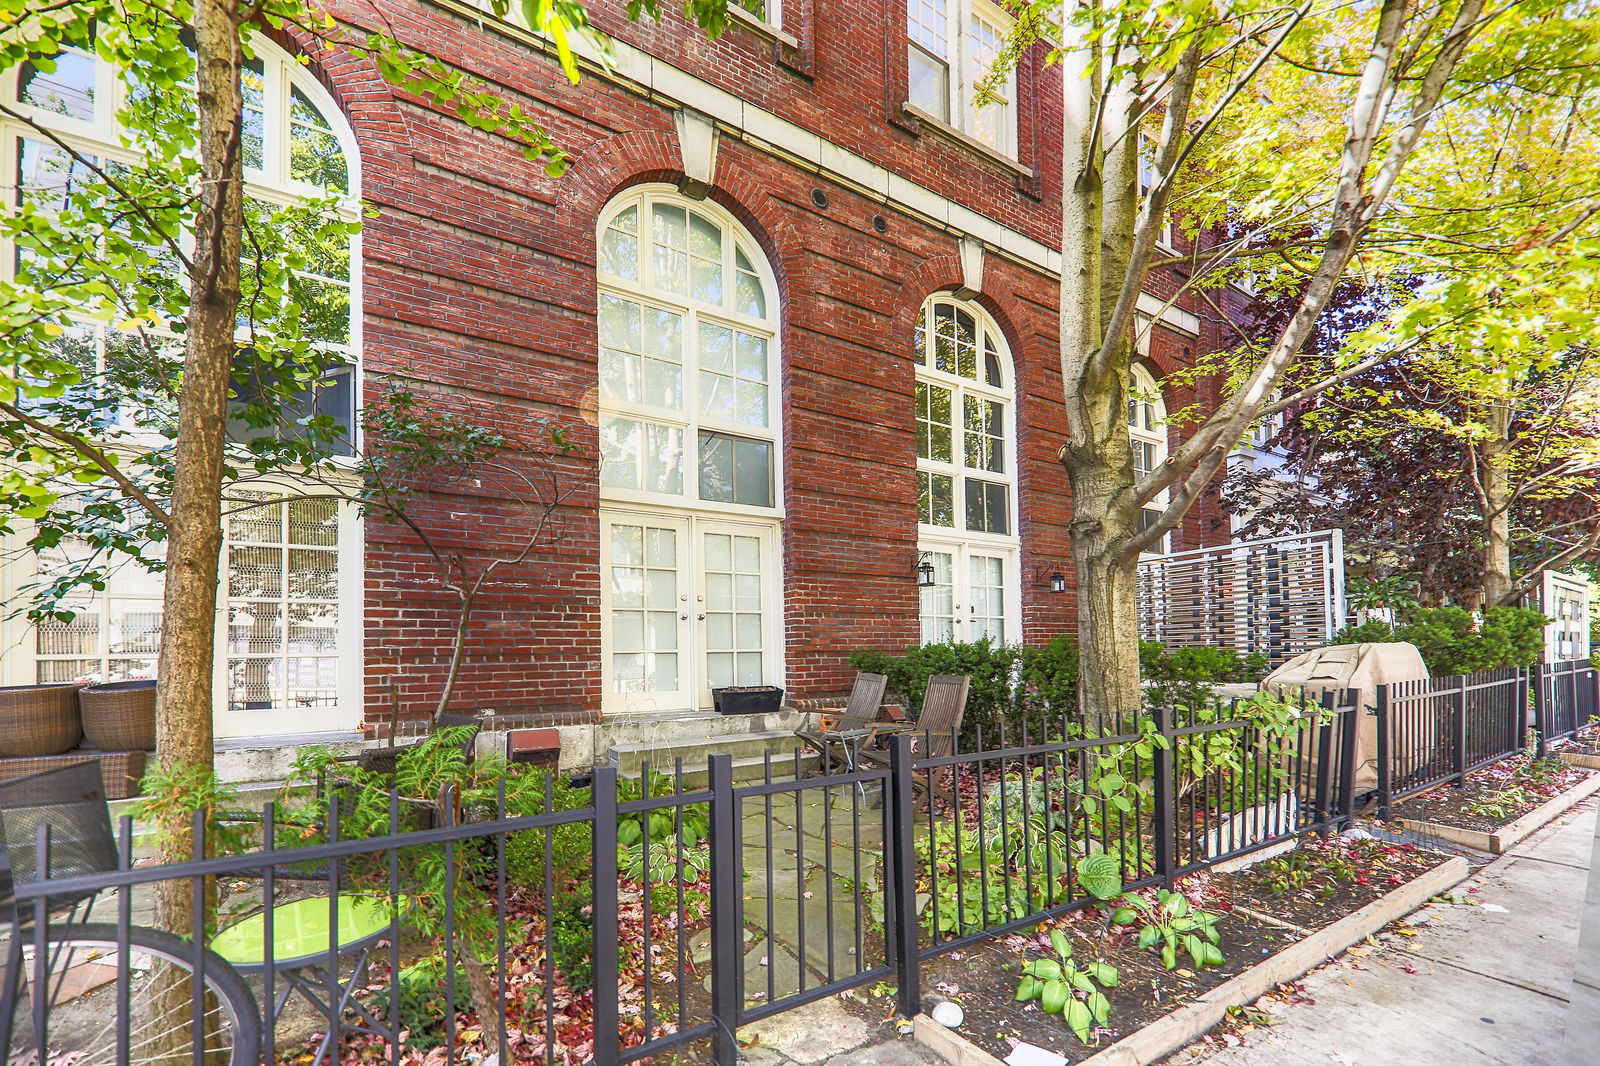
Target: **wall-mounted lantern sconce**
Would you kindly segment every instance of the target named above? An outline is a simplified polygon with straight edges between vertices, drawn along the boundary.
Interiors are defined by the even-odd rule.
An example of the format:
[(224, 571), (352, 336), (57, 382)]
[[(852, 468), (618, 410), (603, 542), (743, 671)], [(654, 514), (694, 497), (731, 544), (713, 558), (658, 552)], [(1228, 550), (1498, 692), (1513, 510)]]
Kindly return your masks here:
[[(1036, 586), (1041, 587), (1051, 594), (1065, 594), (1068, 589), (1067, 580), (1062, 570), (1042, 564), (1033, 566), (1032, 575)], [(1062, 560), (1055, 559), (1055, 566), (1060, 567)]]
[(918, 587), (927, 588), (934, 587), (936, 583), (935, 579), (936, 575), (935, 567), (930, 560), (928, 552), (921, 552), (917, 563), (914, 568), (914, 573), (916, 574)]

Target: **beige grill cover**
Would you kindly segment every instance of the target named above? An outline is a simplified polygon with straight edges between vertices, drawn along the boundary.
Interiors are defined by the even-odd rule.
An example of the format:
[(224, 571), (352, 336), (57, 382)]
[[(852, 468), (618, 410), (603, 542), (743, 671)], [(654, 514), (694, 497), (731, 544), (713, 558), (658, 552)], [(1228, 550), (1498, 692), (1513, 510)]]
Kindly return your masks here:
[[(1313, 650), (1295, 657), (1267, 675), (1261, 685), (1278, 693), (1302, 688), (1312, 695), (1326, 690), (1357, 689), (1360, 711), (1357, 744), (1355, 790), (1358, 795), (1377, 788), (1376, 753), (1377, 741), (1375, 708), (1377, 685), (1430, 678), (1430, 674), (1417, 648), (1413, 644), (1396, 642), (1340, 645)], [(1417, 737), (1422, 745), (1431, 746), (1433, 737)]]

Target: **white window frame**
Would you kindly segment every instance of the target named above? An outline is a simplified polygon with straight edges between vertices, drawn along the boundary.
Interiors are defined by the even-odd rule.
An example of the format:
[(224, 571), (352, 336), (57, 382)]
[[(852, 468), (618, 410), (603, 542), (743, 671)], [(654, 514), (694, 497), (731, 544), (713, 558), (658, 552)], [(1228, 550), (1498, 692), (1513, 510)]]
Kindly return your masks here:
[[(347, 170), (347, 187), (339, 207), (341, 218), (360, 220), (361, 158), (352, 129), (328, 91), (295, 58), (259, 33), (250, 43), (263, 68), (264, 138), (262, 167), (245, 168), (246, 197), (282, 205), (304, 196), (325, 197), (326, 190), (290, 178), (289, 142), (291, 89), (298, 89), (315, 106), (342, 148)], [(360, 519), (354, 505), (342, 504), (340, 513), (338, 706), (319, 708), (329, 731), (355, 729), (363, 715), (364, 546)], [(114, 119), (128, 92), (109, 64), (96, 63), (93, 120), (78, 120), (17, 101), (19, 68), (0, 71), (0, 96), (76, 149), (101, 158), (133, 162), (139, 157)], [(1, 622), (0, 684), (35, 684), (39, 667), (34, 628), (21, 618)], [(357, 434), (362, 380), (362, 303), (361, 236), (351, 236), (349, 273), (350, 315), (348, 356), (354, 367), (352, 425)], [(227, 544), (225, 540), (217, 614), (214, 714), (219, 736), (272, 735), (227, 729), (226, 716), (253, 712), (229, 712), (227, 705)], [(37, 576), (37, 563), (31, 553), (19, 552), (0, 568), (0, 589), (12, 603)], [(18, 138), (41, 139), (27, 124), (0, 117), (0, 174), (18, 174)], [(79, 596), (105, 616), (108, 601), (121, 598), (114, 579), (107, 591)], [(15, 264), (9, 244), (0, 242), (0, 276), (12, 278)], [(82, 322), (100, 330), (99, 350), (103, 350), (105, 324), (86, 314)], [(272, 487), (288, 497), (307, 490), (287, 483)], [(100, 658), (109, 657), (102, 626)], [(334, 477), (348, 461), (332, 460)], [(21, 529), (12, 543), (25, 543), (27, 529)]]
[[(976, 83), (989, 73), (994, 59), (982, 60), (977, 53), (975, 24), (980, 23), (993, 30), (1002, 45), (1014, 29), (1015, 19), (989, 0), (924, 0), (931, 9), (943, 5), (943, 39), (927, 39), (939, 32), (936, 9), (928, 12), (935, 22), (922, 21), (918, 0), (909, 0), (907, 27), (908, 65), (914, 49), (945, 68), (945, 97), (938, 112), (930, 112), (914, 99), (909, 103), (924, 116), (946, 124), (1005, 157), (1017, 158), (1017, 75), (1014, 67), (996, 94), (1002, 103), (985, 106), (1001, 108), (996, 140), (988, 140), (980, 135), (980, 106), (977, 102)], [(943, 46), (943, 54), (934, 49)]]
[[(1022, 641), (1022, 617), (1019, 562), (1020, 550), (1017, 546), (982, 540), (971, 540), (932, 536), (919, 536), (919, 562), (928, 562), (935, 566), (935, 585), (919, 587), (919, 639), (924, 643), (942, 643), (938, 634), (930, 631), (930, 602), (941, 588), (949, 588), (952, 602), (952, 627), (949, 639), (959, 643), (971, 643), (985, 635), (974, 632), (975, 608), (971, 578), (971, 557), (999, 558), (1001, 565), (1003, 587), (1000, 643), (1016, 644)], [(939, 556), (948, 556), (952, 562), (947, 582), (939, 567)]]
[[(705, 572), (701, 556), (705, 532), (742, 531), (766, 536), (771, 556), (763, 584), (766, 683), (784, 685), (785, 668), (783, 578), (783, 377), (780, 292), (765, 252), (735, 216), (710, 200), (691, 200), (666, 183), (646, 183), (624, 190), (605, 207), (596, 222), (597, 302), (609, 296), (683, 316), (682, 407), (672, 408), (603, 395), (597, 386), (597, 418), (622, 417), (679, 429), (683, 435), (683, 492), (676, 494), (602, 485), (600, 489), (602, 534), (602, 709), (609, 713), (646, 712), (672, 714), (701, 707), (706, 644), (702, 597)], [(667, 706), (653, 693), (613, 693), (612, 654), (609, 530), (612, 523), (671, 523), (685, 532), (678, 563), (683, 600), (679, 651), (680, 687), (672, 699), (688, 706)], [(766, 427), (706, 416), (699, 411), (699, 323), (709, 321), (765, 338), (767, 345)], [(685, 208), (717, 223), (723, 231), (725, 305), (713, 305), (656, 285), (651, 227), (656, 203)], [(703, 432), (763, 441), (771, 447), (771, 506), (704, 500), (699, 495), (699, 436)], [(613, 220), (632, 206), (638, 213), (637, 280), (612, 273), (600, 249)], [(765, 314), (759, 318), (727, 307), (736, 300), (737, 262), (733, 249), (742, 251), (761, 287)]]
[[(672, 185), (651, 183), (633, 187), (616, 197), (601, 214), (595, 231), (599, 242), (614, 218), (632, 206), (639, 210), (639, 280), (624, 279), (604, 270), (603, 257), (597, 256), (598, 298), (612, 297), (683, 316), (683, 407), (676, 409), (606, 396), (597, 391), (599, 418), (620, 417), (677, 429), (683, 434), (681, 494), (601, 485), (600, 496), (608, 502), (781, 519), (783, 514), (782, 349), (778, 324), (779, 292), (765, 254), (736, 218), (714, 202), (683, 197)], [(726, 249), (739, 248), (754, 267), (763, 290), (766, 315), (759, 318), (668, 291), (656, 283), (649, 227), (656, 204), (685, 208), (718, 223), (722, 229)], [(767, 425), (761, 426), (702, 414), (699, 403), (699, 325), (704, 321), (763, 337), (767, 344)], [(759, 441), (771, 447), (771, 504), (766, 506), (700, 499), (700, 433), (716, 434)], [(738, 272), (731, 253), (724, 262), (724, 292), (729, 292)]]
[[(1138, 166), (1139, 192), (1142, 200), (1156, 183), (1159, 176), (1155, 168), (1156, 138), (1142, 133), (1139, 139)], [(1171, 214), (1169, 201), (1169, 209), (1165, 212), (1156, 239), (1158, 247), (1165, 252), (1176, 253), (1175, 228)]]
[[(968, 578), (968, 553), (999, 557), (1003, 562), (1006, 641), (1014, 643), (1021, 640), (1020, 557), (1015, 369), (1004, 333), (991, 315), (980, 305), (941, 292), (926, 300), (919, 315), (921, 342), (917, 350), (916, 383), (948, 390), (951, 395), (951, 460), (947, 462), (919, 456), (915, 467), (919, 494), (923, 474), (943, 475), (952, 478), (953, 527), (923, 522), (919, 512), (918, 551), (952, 554), (955, 617), (968, 620), (972, 606)], [(978, 357), (975, 372), (978, 379), (985, 377), (981, 354), (991, 345), (998, 359), (1001, 382), (1000, 386), (935, 369), (933, 342), (936, 314), (939, 308), (951, 308), (972, 317), (977, 333)], [(1001, 404), (1003, 429), (1002, 440), (1006, 455), (1003, 472), (966, 468), (963, 411), (967, 396)], [(969, 479), (1004, 485), (1007, 493), (1007, 534), (965, 528), (966, 483)], [(955, 634), (957, 640), (969, 639), (958, 623)], [(928, 592), (922, 594), (926, 606)]]
[[(356, 505), (347, 501), (338, 504), (338, 703), (317, 709), (321, 731), (336, 732), (356, 729), (363, 717), (363, 614), (365, 590), (363, 528)], [(121, 562), (104, 592), (88, 591), (72, 599), (89, 605), (102, 618), (97, 654), (38, 656), (35, 627), (21, 617), (0, 621), (0, 634), (5, 652), (0, 658), (0, 685), (29, 685), (37, 683), (41, 663), (61, 659), (116, 659), (107, 645), (108, 630), (104, 623), (110, 601), (145, 601), (160, 610), (160, 575), (147, 576), (135, 561)], [(308, 732), (298, 723), (274, 730), (269, 719), (294, 709), (233, 710), (229, 706), (229, 552), (236, 546), (226, 535), (228, 517), (224, 516), (225, 541), (219, 563), (219, 586), (214, 636), (214, 720), (218, 738), (268, 736), (285, 732)], [(36, 556), (21, 550), (0, 571), (0, 591), (8, 602), (18, 602), (39, 574)], [(252, 487), (290, 500), (304, 489), (287, 482)], [(31, 533), (25, 526), (17, 531), (13, 542), (20, 547)], [(143, 587), (130, 593), (119, 581), (127, 579)], [(237, 504), (224, 500), (224, 512)]]
[(764, 0), (762, 12), (758, 14), (745, 6), (744, 0), (732, 0), (729, 6), (729, 13), (737, 18), (746, 19), (773, 30), (782, 30), (783, 0)]
[[(290, 205), (305, 197), (326, 197), (327, 190), (290, 177), (291, 90), (299, 90), (314, 105), (338, 141), (347, 165), (347, 187), (338, 207), (340, 218), (353, 223), (361, 220), (361, 157), (352, 128), (326, 88), (290, 54), (259, 33), (251, 39), (251, 47), (262, 66), (264, 115), (263, 167), (245, 167), (245, 198), (282, 206)], [(0, 96), (20, 113), (46, 127), (75, 149), (103, 159), (132, 163), (139, 158), (138, 148), (129, 146), (129, 135), (114, 118), (126, 102), (127, 90), (110, 64), (96, 62), (95, 112), (92, 122), (64, 116), (18, 101), (19, 67), (0, 71)], [(348, 345), (340, 346), (353, 367), (352, 452), (360, 454), (359, 405), (363, 382), (363, 335), (362, 236), (358, 232), (350, 237), (348, 281), (350, 316)], [(0, 175), (17, 175), (20, 162), (19, 138), (42, 139), (27, 124), (0, 116)], [(0, 278), (14, 278), (15, 260), (8, 242), (0, 241)], [(99, 349), (103, 351), (107, 324), (87, 314), (81, 322), (100, 331)], [(0, 179), (5, 198), (1, 209), (9, 208), (15, 188), (5, 186), (15, 178)], [(151, 328), (153, 336), (176, 336), (167, 331)], [(188, 248), (193, 238), (185, 233), (180, 240)], [(336, 457), (335, 466), (348, 461)]]
[[(1168, 457), (1169, 445), (1165, 427), (1167, 410), (1159, 383), (1145, 367), (1135, 363), (1130, 370), (1127, 423), (1130, 441), (1136, 448), (1140, 444), (1152, 445), (1150, 470), (1158, 468)], [(1170, 500), (1170, 491), (1164, 489), (1141, 508), (1141, 514), (1159, 514)], [(1146, 557), (1165, 554), (1170, 550), (1170, 532), (1142, 554)], [(1135, 478), (1142, 475), (1136, 458)]]

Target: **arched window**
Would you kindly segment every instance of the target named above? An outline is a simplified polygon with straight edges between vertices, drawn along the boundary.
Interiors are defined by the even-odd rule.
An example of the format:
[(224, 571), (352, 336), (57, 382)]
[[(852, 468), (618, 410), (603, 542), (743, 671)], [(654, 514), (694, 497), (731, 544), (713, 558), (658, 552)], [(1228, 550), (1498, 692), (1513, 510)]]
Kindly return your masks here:
[(731, 214), (711, 202), (688, 200), (670, 186), (653, 184), (633, 188), (610, 203), (598, 222), (598, 377), (601, 466), (605, 697), (611, 708), (670, 711), (710, 705), (712, 688), (779, 681), (781, 625), (776, 564), (781, 497), (780, 389), (776, 285), (760, 247)]
[[(217, 736), (256, 736), (352, 728), (361, 719), (361, 602), (360, 529), (355, 509), (319, 499), (291, 499), (228, 516), (217, 639)], [(277, 207), (333, 198), (337, 215), (351, 222), (359, 218), (360, 167), (353, 134), (332, 99), (304, 66), (259, 34), (242, 74), (247, 224), (264, 219)], [(118, 114), (137, 86), (122, 83), (113, 67), (71, 47), (57, 56), (53, 73), (26, 64), (0, 73), (0, 97), (19, 118), (0, 119), (0, 171), (15, 176), (15, 185), (0, 194), (46, 205), (61, 201), (89, 173), (64, 145), (108, 168), (139, 161), (138, 133), (119, 124)], [(161, 616), (161, 578), (128, 565), (114, 575), (107, 588), (68, 605), (74, 621), (41, 623), (33, 636), (31, 663), (23, 656), (5, 662), (4, 683), (154, 677)], [(321, 239), (293, 272), (292, 286), (307, 338), (339, 357), (336, 369), (304, 394), (305, 411), (333, 417), (354, 432), (359, 344), (359, 263), (354, 235), (334, 244)], [(62, 354), (92, 374), (127, 357), (136, 340), (99, 307), (86, 307), (63, 324)], [(70, 537), (35, 559), (41, 576), (69, 570), (85, 547)], [(182, 338), (159, 323), (141, 326), (145, 339), (177, 347)], [(13, 278), (19, 260), (13, 249), (0, 246), (0, 271)], [(0, 584), (30, 579), (12, 572)]]
[[(323, 86), (294, 58), (259, 34), (250, 42), (256, 57), (245, 60), (242, 76), (247, 225), (267, 226), (272, 209), (312, 198), (341, 197), (339, 213), (351, 221), (358, 219), (359, 159), (352, 132)], [(136, 87), (121, 83), (114, 68), (79, 50), (67, 48), (56, 57), (56, 71), (47, 74), (28, 63), (0, 73), (0, 93), (22, 118), (0, 120), (0, 172), (17, 175), (15, 195), (38, 205), (61, 199), (92, 174), (64, 145), (99, 164), (112, 166), (137, 160), (139, 132), (124, 128), (116, 116)], [(304, 265), (293, 271), (292, 290), (304, 312), (302, 323), (307, 338), (348, 360), (306, 393), (305, 411), (330, 416), (354, 433), (359, 320), (355, 236), (335, 245), (321, 240), (306, 250)], [(70, 324), (60, 340), (65, 357), (94, 372), (127, 355), (131, 338), (106, 324), (89, 316), (100, 309), (86, 308), (84, 318)], [(0, 271), (15, 271), (16, 255), (0, 254)], [(144, 327), (146, 340), (171, 335), (158, 328)]]
[(1018, 639), (1016, 563), (1014, 388), (1010, 358), (998, 327), (980, 306), (940, 295), (924, 304), (915, 335), (918, 360), (915, 392), (918, 458), (919, 537), (925, 558), (934, 565), (934, 585), (922, 589), (922, 642)]
[[(1166, 460), (1168, 447), (1165, 423), (1167, 414), (1160, 387), (1150, 373), (1141, 366), (1135, 365), (1131, 370), (1127, 422), (1132, 449), (1135, 479), (1140, 479), (1156, 469)], [(1142, 508), (1137, 527), (1142, 531), (1158, 520), (1169, 499), (1169, 493), (1164, 491)], [(1167, 551), (1168, 538), (1164, 537), (1148, 551), (1152, 554), (1161, 554)]]

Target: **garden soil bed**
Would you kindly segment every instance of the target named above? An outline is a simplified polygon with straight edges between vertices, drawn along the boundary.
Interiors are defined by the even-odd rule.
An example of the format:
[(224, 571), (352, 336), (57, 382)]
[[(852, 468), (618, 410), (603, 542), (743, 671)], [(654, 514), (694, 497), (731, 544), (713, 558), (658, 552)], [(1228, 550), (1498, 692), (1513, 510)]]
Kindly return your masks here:
[(1589, 778), (1589, 771), (1548, 758), (1542, 767), (1520, 754), (1468, 774), (1465, 786), (1444, 785), (1395, 804), (1390, 810), (1390, 819), (1407, 823), (1409, 827), (1426, 833), (1428, 824), (1491, 834), (1512, 823)]
[[(1166, 971), (1155, 951), (1138, 951), (1132, 931), (1106, 928), (1102, 912), (1090, 910), (940, 957), (923, 965), (923, 990), (958, 1003), (966, 1014), (958, 1034), (1001, 1060), (1021, 1041), (1056, 1052), (1072, 1063), (1085, 1061), (1122, 1038), (1162, 1018), (1305, 937), (1304, 931), (1326, 927), (1450, 859), (1446, 854), (1377, 842), (1313, 841), (1308, 848), (1315, 861), (1298, 863), (1296, 882), (1275, 895), (1270, 887), (1288, 875), (1262, 865), (1231, 874), (1197, 875), (1181, 883), (1186, 895), (1223, 916), (1218, 925), (1225, 964), (1195, 972), (1186, 956), (1174, 971)], [(1082, 1043), (1067, 1029), (1060, 1015), (1044, 1015), (1037, 1003), (1019, 1004), (1013, 1000), (1022, 964), (1043, 956), (1049, 928), (1059, 928), (1072, 939), (1074, 958), (1082, 964), (1099, 958), (1119, 968), (1119, 985), (1104, 990), (1112, 1008), (1094, 1046)], [(893, 997), (870, 999), (863, 993), (847, 1007), (859, 1016), (883, 1023), (885, 1038), (892, 1032)]]

